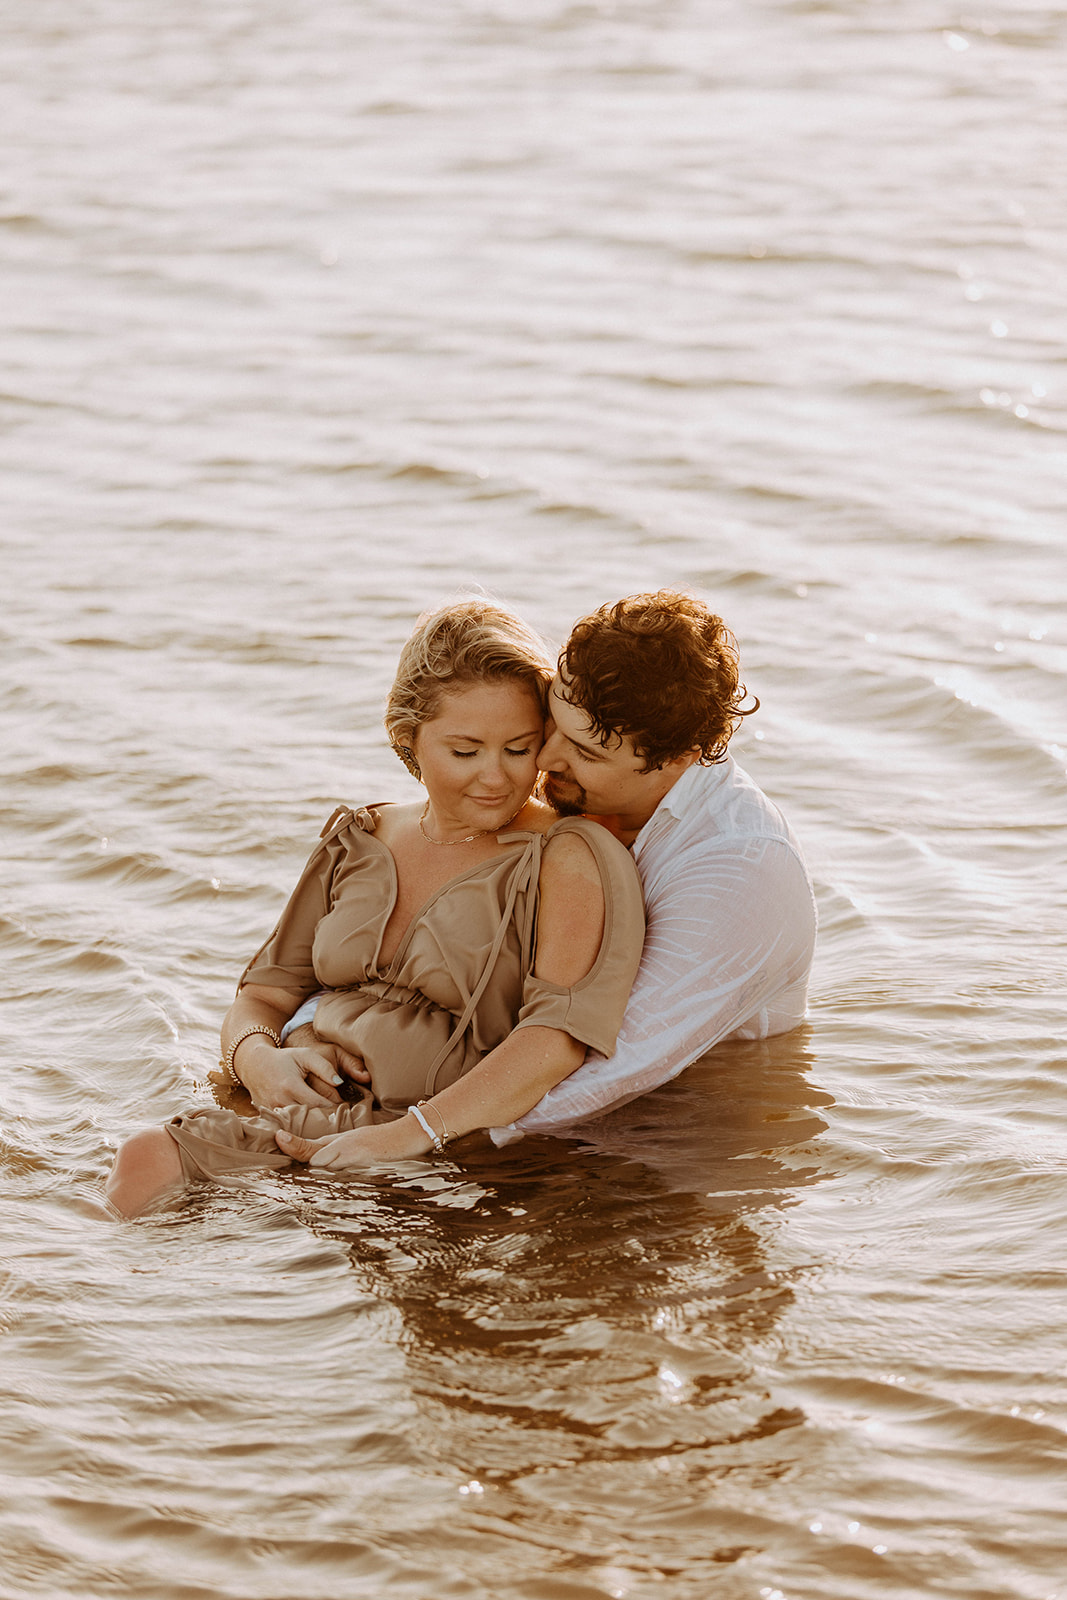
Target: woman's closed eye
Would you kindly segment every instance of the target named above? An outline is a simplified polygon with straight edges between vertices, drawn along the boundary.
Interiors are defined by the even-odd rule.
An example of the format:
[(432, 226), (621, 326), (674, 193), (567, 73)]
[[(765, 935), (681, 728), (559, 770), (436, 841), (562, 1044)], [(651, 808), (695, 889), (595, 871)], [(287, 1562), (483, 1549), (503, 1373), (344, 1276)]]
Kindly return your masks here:
[[(505, 754), (516, 758), (524, 758), (531, 754), (532, 746), (528, 746), (522, 749), (517, 749), (505, 748)], [(451, 754), (456, 757), (462, 759), (469, 759), (474, 757), (479, 752), (473, 751), (469, 751), (452, 750)]]

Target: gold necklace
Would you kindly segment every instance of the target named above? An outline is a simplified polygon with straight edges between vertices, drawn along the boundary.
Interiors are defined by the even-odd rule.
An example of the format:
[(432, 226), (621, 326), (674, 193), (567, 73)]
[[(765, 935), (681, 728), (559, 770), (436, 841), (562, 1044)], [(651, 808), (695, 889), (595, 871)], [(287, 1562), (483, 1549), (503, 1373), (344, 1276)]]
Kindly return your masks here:
[(430, 802), (428, 798), (418, 820), (419, 830), (426, 841), (432, 845), (442, 847), (447, 847), (467, 844), (479, 838), (499, 832), (501, 828), (507, 827), (514, 817), (510, 818), (498, 828), (482, 830), (464, 838), (453, 840), (436, 840), (426, 830), (424, 823), (430, 807)]

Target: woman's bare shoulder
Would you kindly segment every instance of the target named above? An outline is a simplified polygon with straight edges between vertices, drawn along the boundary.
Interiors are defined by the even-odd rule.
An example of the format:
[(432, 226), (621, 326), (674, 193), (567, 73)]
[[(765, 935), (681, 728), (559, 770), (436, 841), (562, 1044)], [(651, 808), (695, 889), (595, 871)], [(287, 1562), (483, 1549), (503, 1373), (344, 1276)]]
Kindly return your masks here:
[(373, 816), (375, 823), (375, 834), (381, 843), (388, 845), (416, 823), (424, 802), (415, 801), (403, 803), (380, 803), (368, 808)]
[(551, 832), (545, 846), (541, 878), (542, 888), (547, 883), (577, 877), (589, 884), (601, 884), (601, 874), (596, 855), (584, 829), (569, 828)]

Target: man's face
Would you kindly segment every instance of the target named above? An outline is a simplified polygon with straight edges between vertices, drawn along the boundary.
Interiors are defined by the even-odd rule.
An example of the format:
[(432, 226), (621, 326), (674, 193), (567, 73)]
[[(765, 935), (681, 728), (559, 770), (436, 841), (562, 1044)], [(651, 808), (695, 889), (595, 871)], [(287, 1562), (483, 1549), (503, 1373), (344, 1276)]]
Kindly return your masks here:
[(630, 736), (617, 736), (604, 747), (585, 712), (562, 697), (562, 681), (557, 674), (550, 691), (546, 738), (538, 758), (538, 766), (545, 775), (544, 791), (549, 804), (564, 814), (611, 815), (625, 820), (635, 832), (651, 816), (661, 799), (691, 762), (690, 757), (656, 771), (644, 772), (644, 759), (635, 752)]

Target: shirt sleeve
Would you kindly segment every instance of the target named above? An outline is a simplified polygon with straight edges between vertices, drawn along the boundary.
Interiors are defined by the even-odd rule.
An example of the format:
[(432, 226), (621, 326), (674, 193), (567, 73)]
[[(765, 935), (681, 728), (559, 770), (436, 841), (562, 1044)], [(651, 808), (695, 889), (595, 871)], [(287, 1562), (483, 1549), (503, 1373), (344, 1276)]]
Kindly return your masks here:
[(524, 1132), (551, 1132), (634, 1098), (670, 1080), (717, 1042), (750, 1026), (753, 1038), (784, 1030), (803, 1019), (805, 987), (815, 938), (815, 906), (806, 870), (785, 841), (755, 837), (723, 850), (712, 847), (683, 853), (646, 907), (647, 930), (641, 962), (612, 1055), (596, 1052), (507, 1130), (501, 1130), (499, 1143)]

